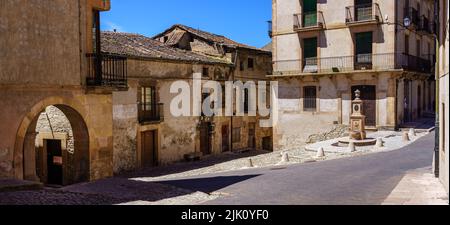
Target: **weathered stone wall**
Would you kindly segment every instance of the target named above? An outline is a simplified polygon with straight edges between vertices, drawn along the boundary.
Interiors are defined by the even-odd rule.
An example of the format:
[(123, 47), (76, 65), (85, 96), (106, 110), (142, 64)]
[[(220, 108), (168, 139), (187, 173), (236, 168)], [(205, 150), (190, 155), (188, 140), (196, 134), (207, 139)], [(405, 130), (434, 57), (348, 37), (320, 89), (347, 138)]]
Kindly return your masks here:
[[(170, 103), (177, 94), (170, 93), (170, 87), (172, 83), (181, 79), (187, 81), (192, 88), (192, 73), (202, 73), (205, 67), (209, 68), (210, 79), (218, 79), (219, 73), (222, 79), (230, 79), (230, 67), (218, 65), (193, 65), (189, 64), (154, 60), (129, 60), (128, 65), (130, 78), (128, 92), (113, 93), (114, 125), (114, 172), (119, 173), (129, 170), (140, 168), (142, 147), (140, 141), (142, 132), (154, 130), (158, 132), (158, 161), (160, 165), (164, 165), (183, 160), (185, 154), (200, 152), (200, 133), (198, 127), (200, 117), (173, 117), (170, 112)], [(139, 91), (142, 85), (150, 85), (156, 86), (158, 103), (164, 103), (164, 122), (160, 122), (138, 124), (137, 104), (139, 97)], [(234, 127), (242, 127), (241, 133), (242, 137), (240, 142), (234, 144), (235, 149), (244, 149), (248, 147), (248, 122), (256, 123), (256, 149), (262, 149), (262, 137), (272, 137), (272, 128), (259, 128), (259, 122), (257, 118), (247, 116), (234, 119)], [(212, 154), (222, 154), (222, 136), (221, 131), (222, 125), (231, 125), (231, 119), (227, 117), (214, 117), (215, 132), (212, 138)], [(268, 69), (259, 63), (259, 68)], [(259, 72), (260, 77), (265, 76)]]
[(66, 147), (67, 145), (67, 152), (73, 155), (74, 151), (74, 140), (72, 128), (70, 122), (61, 110), (54, 106), (48, 106), (45, 110), (39, 117), (37, 122), (36, 129), (37, 133), (43, 132), (52, 133), (65, 133), (68, 137)]
[(114, 140), (113, 146), (114, 150), (113, 157), (113, 163), (114, 173), (121, 173), (121, 172), (134, 170), (136, 167), (137, 153), (136, 155), (137, 143), (137, 128), (138, 124), (137, 119), (138, 112), (137, 99), (138, 97), (136, 81), (131, 79), (129, 82), (129, 88), (128, 92), (113, 92), (113, 130)]

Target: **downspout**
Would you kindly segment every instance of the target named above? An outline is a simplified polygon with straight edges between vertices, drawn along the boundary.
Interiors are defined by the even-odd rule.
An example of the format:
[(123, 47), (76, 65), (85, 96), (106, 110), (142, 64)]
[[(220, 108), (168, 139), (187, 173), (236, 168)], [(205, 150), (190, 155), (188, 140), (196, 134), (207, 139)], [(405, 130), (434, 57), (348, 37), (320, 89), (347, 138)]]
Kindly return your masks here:
[(440, 121), (439, 117), (440, 109), (439, 79), (440, 57), (439, 53), (440, 43), (440, 21), (439, 17), (440, 13), (440, 4), (438, 0), (435, 0), (435, 10), (436, 32), (436, 37), (435, 41), (436, 49), (436, 60), (435, 67), (436, 93), (435, 101), (436, 105), (436, 114), (435, 129), (435, 133), (434, 164), (434, 173), (437, 178), (440, 176), (440, 139)]

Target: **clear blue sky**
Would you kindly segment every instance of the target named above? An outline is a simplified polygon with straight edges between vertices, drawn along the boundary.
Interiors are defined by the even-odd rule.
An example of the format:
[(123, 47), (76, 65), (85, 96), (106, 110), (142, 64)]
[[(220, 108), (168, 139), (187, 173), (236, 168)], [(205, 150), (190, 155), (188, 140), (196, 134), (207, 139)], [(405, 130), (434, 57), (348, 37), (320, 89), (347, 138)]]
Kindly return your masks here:
[(253, 46), (261, 47), (270, 42), (267, 29), (268, 29), (267, 21), (271, 19), (271, 5), (272, 0), (162, 0), (111, 0), (112, 7), (111, 11), (102, 13), (102, 30), (110, 30), (117, 29), (118, 31), (143, 34), (150, 37), (163, 31), (174, 24), (179, 23), (210, 32), (222, 35), (239, 42)]

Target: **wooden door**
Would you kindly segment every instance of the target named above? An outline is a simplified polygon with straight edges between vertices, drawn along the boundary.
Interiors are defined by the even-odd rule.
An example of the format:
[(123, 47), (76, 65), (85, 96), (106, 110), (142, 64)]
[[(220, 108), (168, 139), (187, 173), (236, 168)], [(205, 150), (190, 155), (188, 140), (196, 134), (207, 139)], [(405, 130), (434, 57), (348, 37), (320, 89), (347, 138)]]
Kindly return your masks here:
[(200, 127), (200, 149), (203, 154), (203, 155), (207, 155), (211, 154), (211, 146), (209, 132), (210, 123), (202, 123)]
[(222, 133), (222, 150), (223, 152), (227, 152), (230, 151), (230, 132), (229, 127), (228, 125), (224, 125), (223, 127), (222, 125), (221, 135)]
[(263, 150), (268, 151), (273, 151), (273, 146), (272, 137), (264, 137), (262, 140), (262, 144)]
[(142, 157), (141, 155), (142, 161), (142, 167), (153, 167), (157, 166), (157, 161), (158, 163), (157, 156), (157, 147), (156, 149), (157, 138), (156, 131), (147, 131), (142, 133)]
[(256, 124), (254, 123), (249, 123), (248, 136), (248, 148), (253, 149), (257, 148), (256, 147)]
[(46, 140), (47, 144), (47, 184), (54, 185), (63, 185), (63, 158), (62, 154), (61, 141), (59, 140)]
[(377, 122), (376, 117), (377, 114), (376, 109), (376, 86), (364, 85), (366, 86), (353, 86), (352, 89), (352, 99), (356, 99), (355, 92), (356, 90), (360, 90), (361, 94), (361, 98), (363, 101), (363, 112), (366, 117), (366, 126), (375, 127)]

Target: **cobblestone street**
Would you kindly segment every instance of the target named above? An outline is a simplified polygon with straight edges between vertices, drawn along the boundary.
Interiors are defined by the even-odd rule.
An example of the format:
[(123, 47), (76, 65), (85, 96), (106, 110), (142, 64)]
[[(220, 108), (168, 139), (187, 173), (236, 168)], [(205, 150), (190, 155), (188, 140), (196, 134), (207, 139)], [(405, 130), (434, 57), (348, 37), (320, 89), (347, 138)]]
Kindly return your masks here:
[[(289, 150), (290, 162), (280, 163), (282, 157), (280, 153), (271, 153), (254, 151), (242, 153), (232, 153), (216, 156), (211, 156), (201, 161), (189, 163), (179, 163), (172, 165), (149, 169), (127, 174), (117, 177), (89, 183), (83, 183), (69, 186), (59, 189), (48, 188), (38, 191), (0, 192), (0, 205), (110, 205), (114, 204), (131, 205), (187, 205), (204, 204), (210, 201), (226, 198), (226, 191), (212, 190), (197, 186), (202, 185), (202, 181), (193, 181), (187, 186), (170, 183), (171, 180), (188, 179), (195, 177), (205, 177), (214, 178), (225, 177), (229, 174), (247, 176), (259, 171), (266, 174), (274, 166), (284, 168), (304, 163), (310, 163), (335, 159), (345, 160), (366, 155), (376, 157), (377, 153), (373, 151), (364, 151), (353, 153), (327, 153), (327, 157), (315, 159), (316, 152), (300, 150)], [(407, 173), (392, 190), (391, 194), (386, 193), (386, 200), (379, 203), (386, 204), (441, 204), (447, 202), (442, 198), (445, 193), (439, 183), (431, 174), (429, 170), (420, 169)], [(397, 154), (418, 154), (408, 148), (415, 148), (416, 143), (411, 143), (411, 146), (398, 150), (391, 150)], [(287, 184), (289, 179), (278, 174), (272, 174), (279, 179), (286, 179)], [(416, 138), (417, 142), (422, 143), (424, 138)], [(425, 137), (429, 143), (431, 134)], [(248, 163), (251, 158), (253, 167)], [(426, 159), (431, 162), (428, 155)], [(306, 168), (311, 168), (306, 164)]]

